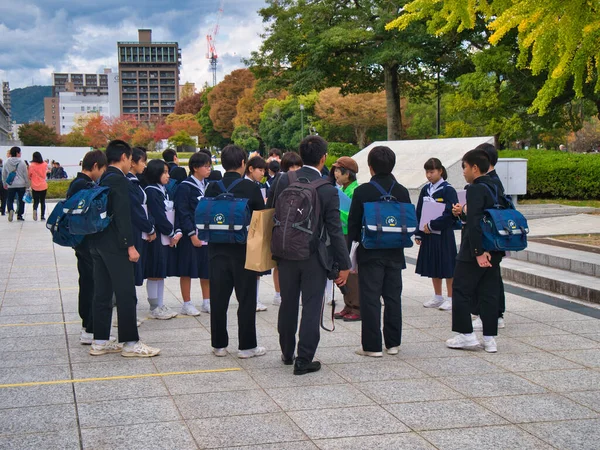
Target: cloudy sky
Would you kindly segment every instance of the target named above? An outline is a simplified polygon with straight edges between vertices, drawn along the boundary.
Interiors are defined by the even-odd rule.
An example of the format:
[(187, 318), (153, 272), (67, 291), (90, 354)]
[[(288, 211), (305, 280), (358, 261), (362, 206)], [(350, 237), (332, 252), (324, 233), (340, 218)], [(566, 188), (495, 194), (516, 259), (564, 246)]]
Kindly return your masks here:
[[(214, 27), (220, 0), (179, 0), (171, 2), (160, 0), (130, 1), (126, 0), (80, 1), (54, 0), (22, 0), (18, 1), (0, 1), (0, 80), (10, 82), (11, 89), (34, 85), (50, 85), (52, 72), (73, 72), (100, 73), (104, 67), (117, 68), (117, 41), (137, 41), (137, 29), (151, 27), (154, 41), (177, 41), (182, 49), (181, 82), (195, 82), (198, 87), (212, 79), (206, 54), (206, 36)], [(259, 33), (263, 30), (262, 22), (256, 11), (265, 5), (265, 0), (225, 0), (224, 11), (217, 40), (217, 50), (220, 58), (218, 80), (236, 68), (243, 67), (242, 58), (247, 56), (260, 45)]]

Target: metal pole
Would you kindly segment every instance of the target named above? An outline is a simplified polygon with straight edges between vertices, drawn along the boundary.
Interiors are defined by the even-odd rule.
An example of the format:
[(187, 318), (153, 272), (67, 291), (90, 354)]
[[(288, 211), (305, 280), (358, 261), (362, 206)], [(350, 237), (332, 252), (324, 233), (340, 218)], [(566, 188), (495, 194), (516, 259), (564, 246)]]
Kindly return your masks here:
[(441, 133), (441, 105), (440, 84), (440, 72), (438, 67), (437, 76), (437, 116), (436, 120), (437, 130), (437, 135), (438, 137)]
[(300, 104), (301, 118), (301, 139), (304, 139), (304, 124), (303, 119), (304, 105), (302, 104)]

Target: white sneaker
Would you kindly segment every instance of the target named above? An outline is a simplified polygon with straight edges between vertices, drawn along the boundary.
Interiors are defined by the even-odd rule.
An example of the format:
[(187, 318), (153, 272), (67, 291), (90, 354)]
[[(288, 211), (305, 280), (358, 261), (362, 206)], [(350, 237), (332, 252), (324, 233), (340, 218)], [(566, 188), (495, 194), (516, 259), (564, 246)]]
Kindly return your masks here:
[(228, 355), (227, 348), (213, 348), (212, 351), (215, 356), (220, 357), (224, 357)]
[(210, 314), (211, 310), (210, 309), (210, 301), (208, 300), (203, 300), (203, 302), (201, 308), (201, 312)]
[(169, 308), (164, 305), (163, 306), (157, 307), (150, 312), (150, 317), (160, 320), (166, 320), (174, 318), (177, 314), (177, 313), (172, 312)]
[(11, 222), (13, 221), (14, 215), (14, 211), (8, 211), (8, 221)]
[(256, 311), (259, 312), (263, 311), (267, 311), (267, 306), (266, 306), (259, 301), (257, 301)]
[(500, 329), (504, 329), (505, 327), (505, 321), (503, 317), (499, 317), (498, 320), (498, 328)]
[(472, 322), (472, 326), (474, 331), (482, 331), (483, 329), (483, 327), (481, 319), (478, 315)]
[(492, 336), (491, 339), (487, 340), (484, 337), (483, 345), (484, 343), (484, 350), (489, 353), (496, 353), (497, 351), (497, 345), (495, 340)]
[(281, 297), (282, 296), (274, 296), (273, 303), (273, 305), (278, 306), (280, 306), (282, 302)]
[(383, 352), (373, 352), (365, 351), (361, 348), (358, 348), (355, 352), (356, 354), (361, 356), (376, 357), (381, 357), (383, 356)]
[(239, 350), (238, 353), (238, 358), (242, 359), (246, 359), (254, 357), (262, 356), (266, 354), (266, 349), (263, 347), (255, 347), (254, 349), (244, 350)]
[(142, 323), (142, 320), (137, 319), (137, 327), (140, 327)]
[(83, 327), (80, 334), (80, 343), (83, 345), (91, 345), (93, 342), (93, 333), (88, 333)]
[(114, 340), (110, 340), (103, 344), (99, 344), (94, 341), (92, 342), (90, 350), (89, 355), (98, 356), (110, 353), (118, 353), (122, 351), (123, 345), (119, 343)]
[(160, 349), (152, 347), (147, 345), (141, 341), (137, 341), (135, 344), (123, 346), (121, 355), (124, 357), (154, 357), (160, 353)]
[(394, 346), (396, 347), (387, 348), (386, 350), (387, 354), (392, 355), (396, 355), (399, 353), (400, 347), (401, 346)]
[(448, 299), (447, 299), (439, 306), (438, 310), (448, 311), (452, 310), (452, 300)]
[(195, 316), (199, 316), (201, 313), (197, 309), (192, 303), (191, 301), (189, 302), (184, 302), (180, 312), (181, 315)]
[(474, 336), (469, 337), (463, 334), (459, 334), (452, 338), (447, 340), (446, 344), (449, 348), (458, 349), (476, 349), (481, 347), (479, 340)]
[(422, 304), (426, 308), (439, 308), (444, 302), (443, 296), (442, 298), (437, 298), (435, 297), (430, 300)]

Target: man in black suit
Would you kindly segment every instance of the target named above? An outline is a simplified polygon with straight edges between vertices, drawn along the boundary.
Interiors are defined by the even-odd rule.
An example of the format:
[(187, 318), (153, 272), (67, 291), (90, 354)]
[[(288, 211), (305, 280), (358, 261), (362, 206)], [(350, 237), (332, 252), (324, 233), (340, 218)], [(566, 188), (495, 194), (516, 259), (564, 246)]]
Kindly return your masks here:
[[(122, 356), (131, 357), (154, 357), (161, 351), (157, 348), (150, 347), (139, 340), (136, 311), (137, 300), (136, 295), (133, 264), (137, 262), (140, 256), (134, 245), (129, 194), (129, 182), (126, 177), (131, 165), (132, 149), (125, 141), (115, 140), (109, 143), (105, 153), (109, 167), (99, 181), (99, 185), (110, 188), (108, 200), (108, 215), (112, 216), (112, 221), (106, 229), (99, 233), (89, 236), (90, 253), (93, 259), (95, 290), (93, 303), (94, 339), (89, 353), (94, 356), (121, 352)], [(118, 321), (118, 342), (110, 340), (113, 291), (116, 298)]]
[[(229, 341), (227, 330), (227, 312), (232, 291), (235, 289), (238, 305), (238, 334), (239, 346), (238, 357), (244, 359), (263, 355), (267, 352), (264, 347), (257, 346), (256, 327), (256, 307), (257, 293), (256, 272), (245, 269), (246, 251), (246, 244), (209, 243), (208, 247), (210, 263), (210, 271), (211, 337), (213, 352), (216, 356), (227, 356), (227, 348)], [(226, 172), (223, 177), (223, 185), (227, 188), (235, 181), (240, 179), (244, 176), (248, 154), (242, 149), (234, 145), (228, 145), (221, 151), (222, 164)], [(251, 211), (264, 209), (265, 205), (259, 186), (248, 179), (244, 179), (232, 188), (231, 192), (235, 198), (249, 198), (248, 206)], [(212, 182), (206, 189), (205, 197), (215, 197), (223, 193), (218, 183)]]
[[(361, 335), (362, 347), (355, 352), (362, 356), (379, 357), (383, 356), (382, 349), (381, 316), (381, 297), (385, 303), (383, 333), (387, 354), (398, 354), (401, 342), (402, 324), (401, 298), (402, 288), (402, 270), (406, 267), (403, 249), (366, 249), (359, 244), (357, 254), (362, 330)], [(412, 203), (407, 189), (396, 181), (392, 173), (396, 159), (394, 152), (386, 146), (373, 147), (368, 156), (368, 163), (373, 181), (381, 186), (386, 192), (390, 192), (400, 203)], [(352, 241), (361, 242), (362, 221), (365, 203), (378, 201), (383, 194), (370, 182), (356, 188), (353, 195), (348, 221), (348, 241), (350, 246)]]
[[(307, 260), (295, 261), (282, 259), (278, 260), (279, 277), (281, 288), (281, 305), (278, 318), (278, 329), (283, 362), (287, 365), (293, 364), (296, 347), (296, 333), (298, 326), (299, 297), (302, 293), (302, 316), (300, 326), (297, 356), (294, 367), (294, 374), (299, 375), (320, 370), (321, 363), (313, 360), (320, 338), (320, 319), (327, 276), (336, 262), (341, 272), (335, 281), (338, 286), (345, 286), (351, 264), (341, 225), (338, 192), (334, 186), (326, 184), (317, 189), (317, 193), (321, 207), (318, 229), (327, 231), (319, 240), (315, 250)], [(309, 136), (300, 143), (300, 153), (304, 166), (296, 172), (297, 178), (305, 178), (312, 182), (321, 178), (321, 172), (325, 164), (327, 152), (327, 142), (319, 136)], [(276, 206), (278, 196), (289, 184), (288, 174), (283, 173), (272, 190), (268, 203)], [(325, 246), (326, 236), (330, 242), (329, 248)]]
[(173, 149), (166, 149), (162, 154), (164, 160), (167, 164), (169, 168), (169, 177), (177, 181), (178, 183), (183, 181), (187, 178), (187, 174), (185, 168), (179, 166), (179, 160), (177, 155), (177, 151)]

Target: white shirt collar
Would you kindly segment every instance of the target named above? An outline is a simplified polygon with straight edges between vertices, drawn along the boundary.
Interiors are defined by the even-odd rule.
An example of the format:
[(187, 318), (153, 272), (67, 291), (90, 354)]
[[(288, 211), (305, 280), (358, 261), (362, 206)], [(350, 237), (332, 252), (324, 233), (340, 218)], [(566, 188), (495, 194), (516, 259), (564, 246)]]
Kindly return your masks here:
[(318, 176), (322, 176), (321, 172), (316, 167), (307, 165), (302, 166), (305, 167), (306, 167), (311, 169), (315, 171), (320, 175)]
[(429, 182), (428, 193), (430, 196), (438, 190), (442, 183), (445, 181), (442, 177), (438, 182), (434, 184), (430, 183)]

